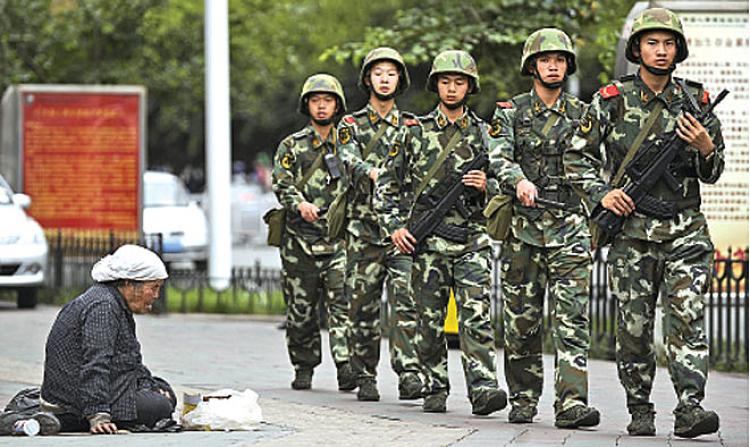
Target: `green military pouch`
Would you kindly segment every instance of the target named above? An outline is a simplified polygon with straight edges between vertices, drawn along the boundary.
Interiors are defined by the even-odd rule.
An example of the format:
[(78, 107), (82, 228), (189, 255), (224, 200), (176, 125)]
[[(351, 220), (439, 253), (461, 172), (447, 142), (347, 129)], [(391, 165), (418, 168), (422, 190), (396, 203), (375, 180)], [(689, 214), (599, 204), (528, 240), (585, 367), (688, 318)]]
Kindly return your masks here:
[(505, 194), (500, 194), (493, 196), (482, 213), (487, 219), (487, 232), (492, 239), (499, 241), (504, 241), (508, 235), (510, 227), (513, 208), (513, 197)]
[(285, 230), (286, 212), (285, 208), (275, 208), (277, 209), (272, 209), (265, 213), (263, 217), (264, 222), (268, 225), (268, 229), (267, 246), (281, 247), (282, 237)]
[(333, 241), (341, 237), (346, 226), (347, 219), (346, 217), (347, 193), (343, 193), (336, 197), (329, 207), (327, 214), (326, 212), (328, 224), (328, 238)]

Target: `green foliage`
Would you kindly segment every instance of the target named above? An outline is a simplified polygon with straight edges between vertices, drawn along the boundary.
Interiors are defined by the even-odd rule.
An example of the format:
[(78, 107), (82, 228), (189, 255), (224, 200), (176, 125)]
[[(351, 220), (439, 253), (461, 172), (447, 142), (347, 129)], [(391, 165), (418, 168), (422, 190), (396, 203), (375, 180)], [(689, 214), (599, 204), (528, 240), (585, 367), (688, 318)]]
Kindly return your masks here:
[[(617, 38), (626, 14), (635, 0), (462, 0), (386, 0), (375, 2), (348, 2), (344, 0), (229, 0), (232, 123), (234, 158), (252, 161), (258, 153), (271, 154), (282, 138), (302, 126), (306, 119), (295, 112), (298, 94), (305, 77), (323, 70), (341, 79), (351, 110), (360, 107), (367, 98), (355, 88), (359, 65), (366, 52), (379, 45), (393, 46), (404, 54), (415, 84), (400, 100), (401, 107), (423, 113), (435, 105), (435, 97), (423, 90), (431, 59), (442, 49), (453, 48), (469, 50), (478, 62), (483, 92), (470, 103), (485, 117), (491, 113), (495, 102), (529, 89), (530, 82), (518, 73), (522, 45), (529, 33), (541, 27), (556, 26), (566, 31), (577, 43), (583, 93), (590, 93), (612, 72)], [(148, 165), (167, 165), (178, 171), (187, 164), (203, 165), (204, 93), (203, 0), (0, 0), (0, 90), (14, 83), (69, 83), (142, 84), (148, 88)]]

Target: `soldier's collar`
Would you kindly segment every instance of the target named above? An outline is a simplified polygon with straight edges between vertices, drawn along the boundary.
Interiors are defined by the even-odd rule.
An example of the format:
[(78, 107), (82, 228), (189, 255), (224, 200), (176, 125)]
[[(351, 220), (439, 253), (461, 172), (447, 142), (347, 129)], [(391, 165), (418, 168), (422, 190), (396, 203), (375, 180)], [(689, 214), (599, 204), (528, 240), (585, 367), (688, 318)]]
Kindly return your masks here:
[(311, 145), (314, 150), (318, 150), (319, 148), (323, 146), (327, 143), (334, 147), (336, 146), (336, 130), (334, 125), (329, 132), (327, 140), (323, 140), (311, 123), (308, 126), (310, 131), (311, 141)]
[[(453, 123), (463, 131), (468, 128), (471, 123), (470, 114), (470, 109), (464, 104), (464, 113)], [(434, 111), (433, 114), (438, 127), (441, 130), (452, 124), (438, 106)]]
[(634, 84), (637, 88), (636, 92), (639, 102), (642, 106), (648, 104), (654, 100), (661, 100), (668, 108), (680, 97), (679, 88), (675, 83), (671, 77), (662, 92), (658, 94), (654, 93), (643, 80), (637, 72), (634, 79)]
[(555, 102), (551, 107), (547, 107), (545, 103), (541, 99), (532, 86), (530, 95), (531, 97), (531, 109), (534, 115), (539, 115), (543, 113), (548, 109), (556, 112), (561, 115), (565, 115), (567, 110), (567, 103), (564, 97), (565, 93), (561, 91), (561, 92)]
[(367, 108), (367, 114), (369, 121), (373, 127), (377, 127), (380, 121), (382, 120), (391, 125), (395, 127), (399, 126), (399, 112), (395, 102), (393, 107), (385, 117), (381, 118), (380, 116), (371, 104), (368, 101)]

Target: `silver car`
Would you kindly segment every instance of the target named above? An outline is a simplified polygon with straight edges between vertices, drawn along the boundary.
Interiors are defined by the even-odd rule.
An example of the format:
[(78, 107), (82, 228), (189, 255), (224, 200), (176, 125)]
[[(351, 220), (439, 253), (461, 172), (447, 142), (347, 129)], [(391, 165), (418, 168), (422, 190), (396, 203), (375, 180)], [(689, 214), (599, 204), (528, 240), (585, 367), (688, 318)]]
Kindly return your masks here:
[(24, 194), (14, 194), (7, 182), (0, 175), (0, 242), (0, 289), (15, 289), (17, 293), (17, 304), (19, 308), (34, 308), (37, 302), (37, 290), (43, 286), (47, 265), (48, 245), (42, 228), (34, 219), (28, 216), (24, 210), (30, 206), (31, 200), (29, 196)]

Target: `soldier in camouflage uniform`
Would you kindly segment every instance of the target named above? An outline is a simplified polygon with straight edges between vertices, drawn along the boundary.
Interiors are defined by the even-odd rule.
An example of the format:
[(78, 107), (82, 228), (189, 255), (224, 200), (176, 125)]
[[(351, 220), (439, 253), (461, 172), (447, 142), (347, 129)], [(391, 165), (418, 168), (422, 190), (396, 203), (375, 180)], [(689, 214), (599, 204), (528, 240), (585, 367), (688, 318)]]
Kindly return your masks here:
[[(599, 423), (600, 416), (597, 410), (588, 406), (587, 362), (589, 346), (588, 302), (591, 266), (590, 237), (582, 203), (563, 173), (562, 156), (586, 105), (561, 89), (566, 77), (576, 71), (575, 53), (570, 39), (561, 29), (545, 28), (532, 33), (526, 41), (521, 61), (521, 74), (534, 77), (532, 91), (514, 97), (510, 102), (499, 102), (490, 128), (490, 161), (492, 170), (505, 190), (514, 191), (516, 198), (509, 235), (503, 245), (502, 276), (505, 334), (505, 372), (512, 406), (508, 421), (515, 423), (530, 423), (537, 412), (537, 406), (543, 387), (542, 343), (543, 337), (544, 298), (547, 291), (554, 317), (553, 339), (556, 349), (555, 390), (556, 426), (563, 428), (594, 426)], [(564, 203), (565, 209), (538, 208), (534, 200), (538, 197)]]
[[(459, 332), (467, 390), (474, 414), (485, 415), (505, 407), (507, 400), (505, 392), (497, 388), (496, 357), (490, 314), (490, 267), (491, 249), (482, 212), (487, 197), (498, 192), (496, 181), (488, 181), (482, 170), (471, 170), (461, 178), (466, 190), (461, 211), (455, 207), (449, 211), (436, 234), (429, 235), (419, 246), (407, 227), (414, 219), (433, 207), (435, 200), (442, 197), (448, 184), (460, 178), (463, 166), (486, 150), (481, 133), (484, 124), (465, 104), (467, 96), (479, 91), (479, 77), (474, 59), (464, 51), (443, 51), (434, 59), (427, 83), (428, 90), (438, 93), (440, 102), (437, 108), (417, 121), (408, 122), (402, 137), (391, 145), (386, 171), (379, 176), (376, 207), (383, 226), (400, 252), (414, 254), (412, 286), (419, 313), (417, 349), (426, 377), (426, 393), (423, 405), (424, 412), (445, 412), (449, 386), (447, 368), (447, 347), (443, 326), (451, 288), (458, 304)], [(449, 237), (447, 233), (464, 233), (461, 237)], [(445, 162), (438, 158), (447, 148)]]
[[(287, 308), (286, 336), (289, 355), (295, 370), (294, 389), (310, 389), (313, 370), (321, 361), (321, 339), (317, 308), (323, 303), (327, 304), (330, 351), (338, 370), (338, 385), (340, 390), (352, 390), (356, 387), (355, 378), (349, 363), (349, 306), (344, 293), (345, 251), (343, 240), (331, 240), (328, 236), (325, 211), (334, 199), (344, 191), (346, 178), (334, 179), (336, 168), (343, 172), (343, 165), (336, 156), (331, 158), (331, 167), (317, 159), (326, 154), (335, 154), (336, 134), (333, 124), (334, 117), (345, 110), (345, 98), (340, 84), (335, 77), (325, 74), (316, 74), (307, 79), (303, 87), (298, 110), (312, 119), (304, 129), (285, 138), (278, 147), (274, 158), (273, 189), (279, 201), (286, 210), (286, 224), (281, 247), (283, 292)], [(300, 188), (300, 179), (307, 175), (308, 179)]]
[[(700, 84), (688, 82), (688, 91), (682, 90), (670, 76), (676, 65), (687, 57), (688, 49), (679, 18), (669, 10), (654, 8), (645, 10), (635, 19), (626, 50), (627, 59), (640, 65), (638, 71), (600, 89), (593, 101), (564, 157), (566, 173), (591, 210), (605, 208), (620, 216), (627, 216), (621, 231), (614, 239), (608, 255), (612, 290), (619, 303), (617, 323), (617, 363), (620, 380), (626, 391), (627, 403), (632, 419), (627, 428), (630, 435), (655, 435), (654, 412), (650, 397), (655, 370), (653, 331), (657, 294), (663, 289), (664, 333), (670, 375), (678, 398), (674, 428), (676, 436), (691, 437), (718, 431), (719, 415), (701, 408), (708, 369), (708, 347), (704, 330), (704, 311), (710, 279), (713, 249), (704, 215), (700, 211), (700, 182), (715, 184), (724, 168), (723, 142), (718, 119), (711, 114), (703, 125), (691, 115), (681, 111), (690, 94), (705, 108), (710, 99)], [(673, 131), (688, 144), (670, 169), (681, 187), (674, 191), (661, 178), (649, 195), (675, 205), (674, 214), (668, 217), (656, 215), (642, 203), (637, 205), (621, 188), (630, 180), (626, 174), (618, 184), (610, 185), (600, 174), (601, 168), (610, 178), (618, 169), (644, 127), (646, 144), (662, 133)], [(645, 124), (657, 105), (664, 110), (654, 112), (652, 127)], [(646, 164), (652, 154), (645, 154)], [(599, 153), (603, 141), (605, 150)]]
[(347, 293), (350, 303), (352, 366), (357, 377), (359, 401), (379, 401), (376, 379), (377, 366), (380, 355), (380, 308), (383, 285), (387, 277), (387, 296), (393, 318), (390, 327), (389, 340), (392, 369), (399, 375), (399, 399), (419, 399), (422, 393), (419, 364), (414, 344), (417, 323), (416, 308), (410, 293), (411, 256), (398, 251), (381, 229), (372, 206), (375, 181), (386, 159), (390, 143), (404, 126), (405, 120), (414, 120), (416, 116), (398, 110), (394, 98), (409, 87), (410, 81), (407, 69), (400, 54), (392, 48), (382, 47), (371, 51), (363, 60), (358, 86), (369, 94), (369, 102), (364, 108), (342, 118), (338, 128), (340, 155), (351, 171), (352, 184), (349, 192), (347, 238)]

